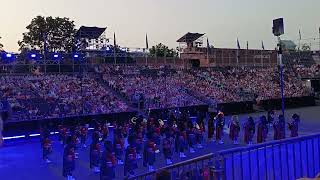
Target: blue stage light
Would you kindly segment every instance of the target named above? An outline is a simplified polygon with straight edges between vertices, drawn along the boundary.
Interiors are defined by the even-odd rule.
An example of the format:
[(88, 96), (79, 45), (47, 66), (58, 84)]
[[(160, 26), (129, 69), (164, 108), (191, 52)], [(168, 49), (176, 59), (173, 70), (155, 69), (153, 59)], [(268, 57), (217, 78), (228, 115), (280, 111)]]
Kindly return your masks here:
[(58, 54), (54, 54), (53, 58), (54, 57), (55, 58), (59, 58), (59, 55)]
[(6, 56), (6, 58), (12, 58), (13, 55), (9, 53), (7, 53)]
[(78, 54), (74, 54), (73, 58), (74, 57), (75, 58), (79, 58), (79, 55)]
[(35, 54), (31, 54), (30, 57), (32, 58), (36, 58), (38, 56)]

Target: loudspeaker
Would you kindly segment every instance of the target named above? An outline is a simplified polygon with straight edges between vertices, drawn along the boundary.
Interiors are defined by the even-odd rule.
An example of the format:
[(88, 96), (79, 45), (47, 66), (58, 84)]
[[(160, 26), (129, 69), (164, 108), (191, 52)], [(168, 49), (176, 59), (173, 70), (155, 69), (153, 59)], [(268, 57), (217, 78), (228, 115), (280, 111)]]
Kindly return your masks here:
[(283, 34), (284, 34), (284, 25), (283, 18), (280, 18), (273, 20), (273, 26), (272, 31), (275, 36), (279, 36)]

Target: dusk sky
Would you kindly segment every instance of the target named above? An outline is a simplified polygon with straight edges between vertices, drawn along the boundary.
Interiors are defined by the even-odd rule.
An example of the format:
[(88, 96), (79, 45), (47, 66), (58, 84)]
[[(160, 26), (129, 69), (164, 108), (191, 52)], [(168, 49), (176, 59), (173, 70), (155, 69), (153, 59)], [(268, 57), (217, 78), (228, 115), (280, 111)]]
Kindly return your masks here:
[[(292, 39), (297, 41), (299, 37), (298, 31), (301, 28), (302, 38), (319, 38), (318, 30), (320, 25), (320, 0), (314, 0), (198, 0), (88, 0), (0, 0), (1, 7), (0, 14), (1, 19), (0, 28), (1, 43), (4, 45), (4, 49), (8, 51), (17, 51), (18, 48), (17, 41), (22, 39), (22, 33), (26, 31), (25, 27), (31, 22), (31, 19), (38, 15), (68, 17), (75, 21), (77, 27), (82, 25), (108, 27), (107, 34), (110, 37), (115, 30), (117, 37), (117, 41), (121, 46), (132, 47), (145, 47), (145, 34), (148, 33), (150, 46), (161, 42), (173, 47), (179, 46), (175, 41), (187, 32), (198, 32), (205, 33), (209, 39), (211, 44), (217, 47), (221, 47), (236, 48), (236, 39), (239, 38), (241, 44), (244, 49), (246, 45), (246, 41), (249, 41), (249, 48), (261, 48), (261, 40), (263, 40), (266, 48), (273, 49), (276, 41), (271, 32), (272, 22), (273, 18), (282, 17), (285, 19), (285, 32), (284, 39)], [(319, 49), (318, 39), (305, 41), (311, 43), (313, 49)]]

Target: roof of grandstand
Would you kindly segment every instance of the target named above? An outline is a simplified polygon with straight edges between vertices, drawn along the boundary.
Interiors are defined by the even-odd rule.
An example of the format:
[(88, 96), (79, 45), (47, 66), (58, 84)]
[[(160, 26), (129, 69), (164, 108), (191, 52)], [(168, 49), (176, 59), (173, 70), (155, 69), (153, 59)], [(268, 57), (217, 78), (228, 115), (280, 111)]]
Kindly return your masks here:
[(100, 37), (105, 31), (107, 28), (106, 26), (105, 28), (93, 27), (81, 26), (77, 32), (76, 35), (76, 37), (81, 38), (96, 39)]
[(177, 40), (177, 42), (187, 42), (185, 43), (193, 42), (203, 36), (205, 34), (199, 33), (191, 33), (189, 32)]

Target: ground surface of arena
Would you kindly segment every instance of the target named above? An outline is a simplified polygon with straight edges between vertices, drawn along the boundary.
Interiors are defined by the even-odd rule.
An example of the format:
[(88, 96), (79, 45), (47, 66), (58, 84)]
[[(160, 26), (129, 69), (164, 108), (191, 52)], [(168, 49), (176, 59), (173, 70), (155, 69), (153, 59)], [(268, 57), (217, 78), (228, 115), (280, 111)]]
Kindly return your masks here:
[[(56, 137), (53, 137), (53, 152), (51, 156), (52, 164), (46, 164), (42, 159), (42, 152), (40, 147), (39, 138), (9, 141), (6, 141), (4, 147), (0, 149), (0, 180), (35, 180), (39, 179), (54, 180), (64, 179), (62, 176), (62, 156), (63, 150), (62, 145), (58, 142)], [(312, 107), (293, 109), (286, 111), (286, 116), (289, 117), (294, 113), (298, 113), (301, 117), (301, 122), (299, 131), (299, 135), (305, 135), (319, 132), (320, 126), (320, 106)], [(76, 160), (76, 169), (74, 172), (75, 179), (80, 180), (95, 180), (99, 179), (99, 175), (92, 172), (89, 168), (89, 148), (83, 149), (78, 149), (79, 155), (79, 159)], [(191, 154), (187, 153), (187, 157), (185, 160), (202, 155), (218, 151), (224, 149), (232, 148), (245, 145), (242, 143), (243, 135), (241, 135), (240, 145), (232, 145), (225, 134), (226, 143), (222, 146), (212, 142), (206, 144), (204, 149), (197, 150), (196, 154)], [(157, 168), (165, 166), (165, 162), (162, 153), (157, 155), (156, 169)], [(123, 179), (123, 166), (118, 165), (116, 169), (116, 179)], [(141, 159), (138, 163), (139, 168), (136, 173), (138, 174), (147, 172), (147, 168), (143, 167)], [(177, 153), (174, 156), (174, 163), (184, 160), (179, 158)], [(240, 115), (241, 122), (242, 124), (248, 115)], [(270, 141), (274, 135), (272, 129), (268, 136)], [(254, 113), (255, 121), (257, 121), (257, 117), (263, 113)], [(230, 118), (231, 117), (226, 117), (227, 124)], [(289, 133), (287, 130), (287, 137)]]

